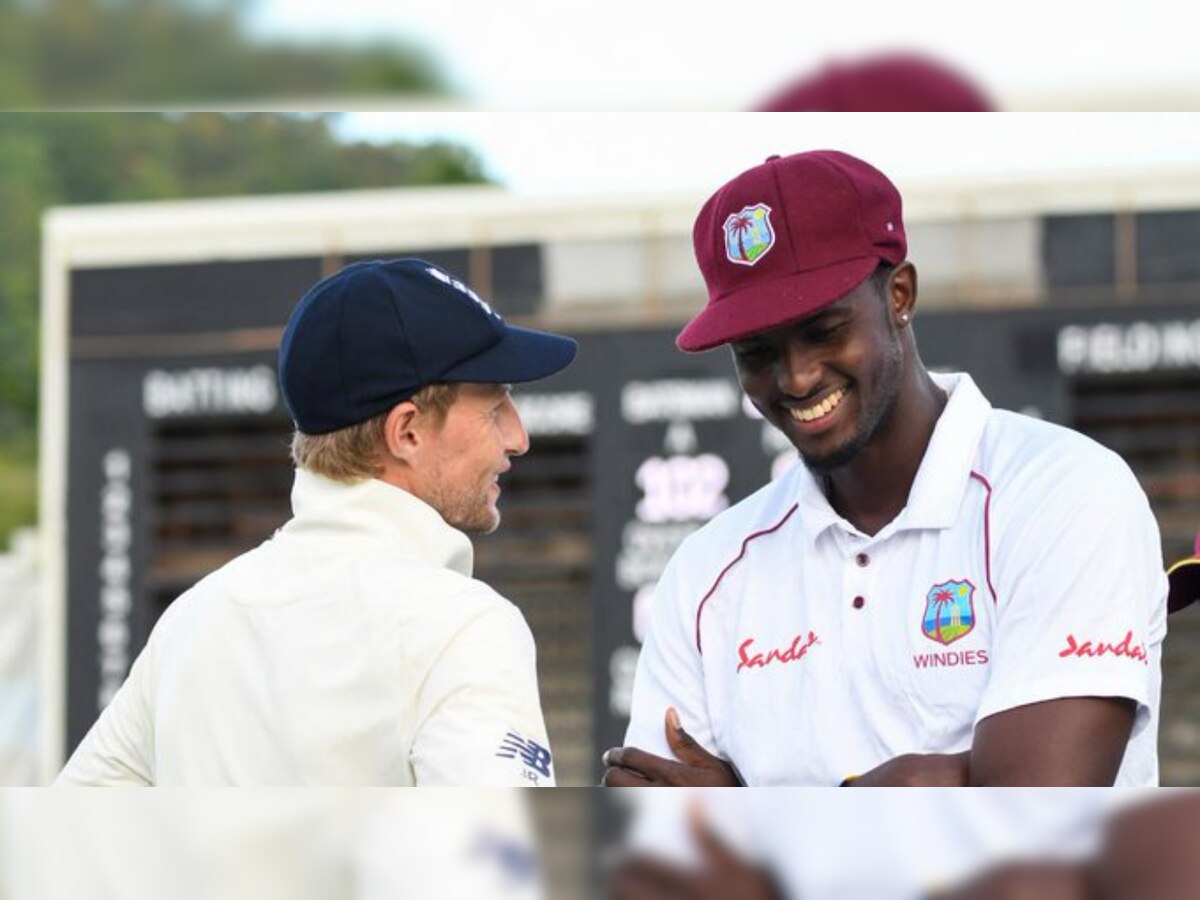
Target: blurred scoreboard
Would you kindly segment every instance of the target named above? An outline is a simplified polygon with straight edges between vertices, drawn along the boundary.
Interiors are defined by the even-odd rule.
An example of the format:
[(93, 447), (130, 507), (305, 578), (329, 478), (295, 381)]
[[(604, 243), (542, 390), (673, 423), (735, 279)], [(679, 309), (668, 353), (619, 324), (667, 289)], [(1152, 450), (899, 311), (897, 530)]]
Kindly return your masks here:
[[(42, 525), (51, 551), (44, 633), (47, 695), (43, 776), (51, 776), (119, 687), (159, 616), (178, 595), (227, 560), (267, 539), (290, 515), (289, 421), (276, 382), (276, 347), (288, 314), (309, 285), (346, 263), (370, 256), (419, 255), (469, 278), (479, 264), (473, 250), (440, 246), (422, 250), (398, 241), (394, 245), (291, 256), (266, 248), (260, 258), (172, 258), (165, 250), (149, 263), (110, 262), (49, 248), (45, 258)], [(621, 743), (628, 718), (631, 683), (656, 579), (679, 541), (795, 461), (794, 451), (744, 403), (727, 350), (687, 356), (673, 346), (678, 324), (565, 327), (539, 305), (539, 249), (535, 241), (503, 248), (489, 259), (490, 300), (512, 320), (572, 332), (582, 345), (576, 364), (550, 379), (515, 391), (533, 446), (507, 477), (501, 530), (476, 540), (476, 574), (521, 607), (536, 636), (543, 700), (561, 784), (595, 784), (602, 750)], [(932, 369), (969, 370), (993, 404), (1076, 427), (1120, 452), (1139, 475), (1158, 516), (1168, 559), (1187, 553), (1200, 523), (1200, 310), (1195, 302), (1154, 305), (922, 312), (915, 323), (923, 359)], [(1182, 778), (1199, 777), (1181, 761), (1200, 759), (1200, 739), (1172, 721), (1200, 720), (1200, 623), (1181, 615), (1168, 647), (1163, 736), (1164, 775), (1176, 757)]]

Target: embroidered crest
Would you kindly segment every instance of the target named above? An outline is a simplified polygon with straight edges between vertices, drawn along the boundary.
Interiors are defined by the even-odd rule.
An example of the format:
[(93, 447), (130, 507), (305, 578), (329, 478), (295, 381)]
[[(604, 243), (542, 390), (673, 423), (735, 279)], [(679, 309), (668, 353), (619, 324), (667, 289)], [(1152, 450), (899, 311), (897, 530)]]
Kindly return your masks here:
[(973, 630), (975, 623), (973, 600), (975, 586), (968, 580), (942, 582), (933, 586), (927, 594), (922, 623), (922, 631), (925, 636), (944, 645), (949, 645)]
[(724, 223), (724, 235), (726, 255), (731, 262), (741, 265), (752, 266), (775, 245), (775, 233), (770, 221), (771, 209), (766, 204), (760, 203), (755, 205), (744, 207), (740, 212), (730, 215)]

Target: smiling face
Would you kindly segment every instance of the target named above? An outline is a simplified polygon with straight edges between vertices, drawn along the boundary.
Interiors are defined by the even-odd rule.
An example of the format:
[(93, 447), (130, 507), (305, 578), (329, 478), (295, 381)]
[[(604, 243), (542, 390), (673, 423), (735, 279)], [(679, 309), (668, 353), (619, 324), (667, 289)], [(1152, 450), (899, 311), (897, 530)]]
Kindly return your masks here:
[(888, 431), (899, 394), (904, 366), (904, 351), (899, 334), (890, 321), (889, 312), (872, 277), (837, 302), (812, 315), (734, 342), (732, 346), (742, 389), (765, 418), (788, 437), (812, 471), (827, 472), (850, 463), (866, 447)]
[(497, 503), (500, 493), (499, 476), (511, 467), (511, 457), (524, 454), (529, 448), (528, 437), (506, 385), (462, 384), (440, 427), (431, 427), (419, 470), (414, 473), (413, 492), (439, 512), (449, 525), (470, 533), (490, 533), (498, 527), (501, 518)]

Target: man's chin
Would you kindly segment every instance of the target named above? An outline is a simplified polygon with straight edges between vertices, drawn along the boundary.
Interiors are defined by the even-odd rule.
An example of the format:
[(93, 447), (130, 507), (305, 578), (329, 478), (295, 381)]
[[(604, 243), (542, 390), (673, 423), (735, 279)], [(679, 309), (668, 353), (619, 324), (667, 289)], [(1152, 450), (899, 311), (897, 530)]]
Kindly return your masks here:
[(495, 532), (500, 524), (501, 516), (498, 510), (492, 509), (490, 515), (479, 515), (458, 523), (449, 523), (461, 531), (470, 534), (486, 535)]
[(821, 475), (828, 475), (850, 463), (858, 456), (862, 449), (861, 443), (857, 441), (852, 441), (844, 445), (822, 454), (815, 454), (807, 453), (803, 450), (799, 450), (800, 456), (805, 465), (811, 472)]

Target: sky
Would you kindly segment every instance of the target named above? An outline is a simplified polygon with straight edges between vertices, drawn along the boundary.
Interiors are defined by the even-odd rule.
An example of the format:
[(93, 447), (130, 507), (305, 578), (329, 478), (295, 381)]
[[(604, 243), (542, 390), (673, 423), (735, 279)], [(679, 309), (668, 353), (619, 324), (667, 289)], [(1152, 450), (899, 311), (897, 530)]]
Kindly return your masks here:
[(373, 140), (450, 138), (470, 145), (480, 153), (489, 174), (516, 192), (529, 195), (581, 195), (619, 191), (710, 189), (768, 156), (821, 148), (842, 149), (871, 162), (897, 181), (1005, 173), (1171, 166), (1181, 164), (1200, 165), (1200, 114), (1040, 114), (970, 115), (924, 114), (560, 113), (411, 112), (407, 113), (348, 113), (339, 121), (339, 133), (348, 138)]
[(981, 82), (1005, 109), (1077, 108), (1200, 108), (1200, 57), (1178, 0), (1141, 0), (1136, 4), (1086, 4), (1077, 0), (1012, 0), (1000, 5), (927, 0), (901, 5), (883, 0), (806, 4), (788, 0), (744, 0), (738, 3), (655, 3), (644, 0), (455, 0), (448, 2), (393, 0), (385, 7), (372, 0), (338, 0), (335, 15), (323, 0), (246, 0), (248, 19), (257, 34), (303, 40), (385, 41), (404, 38), (430, 50), (467, 104), (481, 109), (747, 110), (787, 81), (833, 58), (852, 58), (874, 51), (904, 49), (924, 52)]

